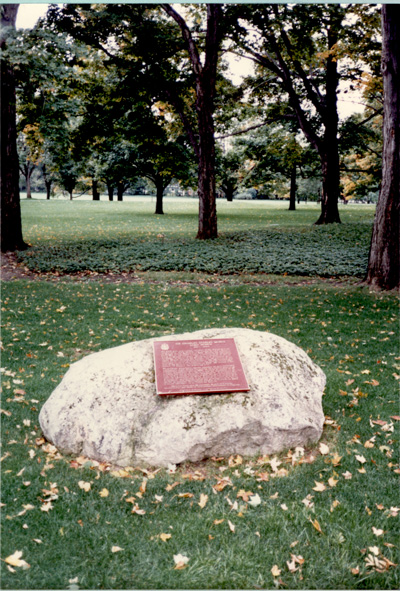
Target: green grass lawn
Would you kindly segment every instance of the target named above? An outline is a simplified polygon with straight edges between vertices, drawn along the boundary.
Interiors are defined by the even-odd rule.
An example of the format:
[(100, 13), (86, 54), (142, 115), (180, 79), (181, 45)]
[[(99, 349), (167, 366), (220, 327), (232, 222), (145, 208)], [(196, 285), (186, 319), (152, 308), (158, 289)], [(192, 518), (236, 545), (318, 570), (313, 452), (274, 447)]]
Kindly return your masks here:
[[(155, 271), (140, 274), (138, 283), (106, 283), (90, 277), (9, 281), (2, 284), (2, 507), (1, 572), (3, 589), (188, 589), (192, 588), (387, 589), (399, 588), (398, 415), (399, 352), (398, 347), (398, 300), (394, 293), (376, 293), (353, 281), (303, 280), (256, 275), (218, 275)], [(175, 472), (132, 469), (121, 472), (87, 460), (61, 456), (42, 440), (37, 414), (72, 362), (95, 351), (134, 340), (216, 326), (238, 326), (273, 332), (301, 346), (328, 375), (323, 403), (326, 421), (321, 442), (305, 450), (305, 456), (295, 461), (292, 449), (278, 455), (279, 467), (272, 457), (228, 458), (178, 466)], [(96, 240), (96, 228), (103, 228), (105, 240), (129, 239), (127, 212), (132, 212), (132, 240), (157, 240), (157, 233), (190, 241), (196, 230), (194, 210), (188, 215), (177, 206), (161, 220), (144, 211), (141, 223), (134, 221), (136, 208), (144, 210), (147, 204), (112, 204), (72, 203), (23, 202), (24, 238), (39, 247), (84, 241), (85, 223), (90, 239)], [(257, 203), (248, 210), (244, 207), (231, 231), (251, 235), (252, 223), (260, 233), (268, 218), (282, 234), (296, 231), (296, 222), (285, 223), (286, 210)], [(358, 237), (364, 224), (370, 233), (372, 211), (356, 207), (341, 214)], [(298, 235), (308, 236), (310, 224), (316, 219), (317, 209), (310, 206), (296, 218)], [(180, 554), (189, 559), (184, 568), (176, 569), (174, 557)], [(230, 237), (229, 224), (223, 225), (224, 202), (220, 208), (220, 229)], [(58, 219), (57, 205), (62, 213), (71, 205), (69, 222)], [(112, 219), (117, 206), (122, 206), (119, 221)], [(4, 562), (14, 555), (17, 567)], [(247, 502), (258, 493), (260, 504)], [(141, 513), (133, 512), (132, 496)]]

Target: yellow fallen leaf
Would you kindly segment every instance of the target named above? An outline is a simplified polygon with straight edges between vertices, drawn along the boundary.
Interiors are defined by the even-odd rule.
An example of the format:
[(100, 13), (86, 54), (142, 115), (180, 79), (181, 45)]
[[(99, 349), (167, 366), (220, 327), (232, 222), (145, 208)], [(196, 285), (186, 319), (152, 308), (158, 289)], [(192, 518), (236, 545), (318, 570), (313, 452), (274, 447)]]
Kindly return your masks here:
[(241, 456), (239, 455), (233, 455), (229, 457), (228, 463), (229, 467), (234, 467), (242, 464), (243, 460)]
[(229, 528), (232, 533), (235, 533), (235, 525), (229, 520), (228, 519), (228, 524)]
[(244, 489), (240, 489), (238, 493), (237, 494), (237, 498), (242, 498), (244, 502), (248, 502), (250, 497), (254, 495), (254, 493), (250, 491), (245, 491)]
[(165, 533), (161, 533), (160, 536), (159, 536), (162, 541), (165, 542), (173, 536), (170, 534)]
[(271, 572), (274, 577), (276, 577), (280, 576), (281, 572), (281, 569), (276, 565), (275, 565), (271, 568)]
[(338, 479), (333, 479), (335, 478), (331, 477), (328, 479), (328, 483), (330, 487), (335, 487), (337, 485)]
[(198, 504), (201, 507), (199, 508), (204, 508), (208, 501), (208, 495), (206, 494), (201, 493), (200, 496), (200, 500)]
[(224, 519), (220, 519), (218, 520), (214, 520), (213, 525), (218, 525), (224, 522)]
[(310, 522), (317, 531), (322, 534), (323, 533), (320, 525), (317, 519), (313, 520), (315, 521), (310, 520)]
[(360, 569), (358, 565), (357, 567), (351, 569), (351, 573), (354, 575), (358, 575), (360, 573)]
[(334, 500), (331, 505), (330, 512), (334, 512), (332, 511), (336, 508), (340, 505), (340, 501), (336, 500)]
[(109, 496), (109, 492), (107, 488), (103, 488), (99, 493), (99, 495), (103, 498), (107, 497)]
[(5, 561), (8, 565), (18, 567), (23, 569), (24, 570), (25, 570), (31, 567), (30, 566), (26, 561), (21, 558), (24, 552), (20, 551), (16, 551), (11, 555), (6, 558)]
[(314, 489), (313, 490), (318, 492), (322, 492), (326, 490), (326, 487), (324, 483), (315, 481), (316, 486), (312, 488)]
[(193, 493), (185, 492), (187, 493), (182, 493), (178, 494), (178, 497), (181, 498), (193, 498)]
[(123, 550), (121, 547), (117, 546), (112, 546), (111, 551), (112, 553), (116, 553)]
[(80, 488), (86, 492), (88, 492), (91, 488), (91, 484), (90, 482), (86, 482), (81, 480), (81, 481), (78, 482), (79, 489)]

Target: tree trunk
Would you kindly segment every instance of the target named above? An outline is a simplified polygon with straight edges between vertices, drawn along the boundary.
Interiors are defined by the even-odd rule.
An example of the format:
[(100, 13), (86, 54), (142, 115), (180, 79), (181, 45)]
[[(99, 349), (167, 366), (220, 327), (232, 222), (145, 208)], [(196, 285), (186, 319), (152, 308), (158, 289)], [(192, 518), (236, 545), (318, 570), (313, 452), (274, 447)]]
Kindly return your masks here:
[(94, 179), (92, 181), (92, 193), (93, 201), (100, 201), (100, 194), (98, 190), (98, 181)]
[(201, 59), (199, 50), (188, 26), (182, 16), (175, 11), (169, 4), (162, 4), (163, 8), (179, 25), (186, 44), (195, 80), (196, 106), (198, 129), (198, 142), (195, 138), (196, 134), (190, 128), (189, 135), (198, 158), (198, 184), (199, 212), (198, 239), (212, 239), (218, 237), (217, 222), (215, 184), (215, 145), (213, 115), (214, 109), (214, 100), (216, 89), (216, 76), (219, 51), (222, 39), (221, 30), (222, 11), (221, 6), (214, 4), (206, 4), (207, 10), (207, 25), (204, 54)]
[(119, 201), (123, 201), (124, 185), (124, 183), (120, 181), (117, 184), (117, 200)]
[(375, 217), (370, 249), (366, 282), (384, 289), (392, 289), (399, 286), (399, 271), (400, 267), (399, 250), (400, 152), (400, 82), (399, 78), (400, 66), (398, 49), (400, 45), (400, 5), (390, 4), (383, 4), (382, 9), (382, 67), (384, 91), (382, 182)]
[(46, 169), (46, 165), (44, 163), (43, 168), (43, 176), (46, 189), (46, 199), (49, 200), (50, 200), (51, 194), (51, 188), (52, 182), (48, 177)]
[(295, 211), (296, 209), (296, 205), (297, 175), (297, 170), (295, 165), (294, 165), (291, 171), (290, 190), (289, 211)]
[(160, 177), (161, 178), (156, 178), (153, 182), (155, 183), (156, 189), (156, 205), (155, 214), (159, 215), (163, 215), (164, 214), (163, 209), (163, 204), (164, 184), (162, 178)]
[(34, 167), (30, 167), (28, 162), (28, 164), (24, 167), (25, 171), (24, 175), (26, 180), (26, 195), (27, 199), (31, 199), (32, 198), (31, 187), (31, 178)]
[(198, 177), (199, 218), (197, 239), (213, 239), (218, 236), (215, 188), (215, 150), (214, 129), (212, 113), (212, 109), (207, 103), (209, 102), (206, 96), (200, 96), (200, 102), (198, 96), (199, 108), (198, 118), (199, 122), (199, 154)]
[[(320, 147), (319, 153), (322, 167), (322, 181), (321, 214), (315, 225), (335, 223), (341, 223), (338, 207), (338, 202), (340, 194), (340, 171), (339, 160), (338, 127), (337, 92), (339, 78), (337, 66), (337, 59), (330, 55), (327, 60), (326, 71), (326, 104), (324, 118), (324, 125), (325, 129), (323, 141)], [(332, 22), (328, 32), (328, 46), (329, 50), (333, 49), (338, 42), (338, 35), (339, 27)]]
[(113, 201), (114, 197), (114, 188), (111, 184), (107, 182), (107, 186), (108, 196), (109, 201)]
[[(19, 162), (17, 150), (16, 109), (15, 78), (13, 70), (9, 63), (3, 58), (1, 62), (1, 174), (0, 184), (1, 202), (1, 252), (27, 249), (28, 245), (23, 241), (21, 217), (19, 185)], [(15, 25), (19, 4), (2, 4), (1, 9), (1, 21), (0, 44), (1, 50), (6, 48), (6, 38), (10, 27), (15, 28)]]

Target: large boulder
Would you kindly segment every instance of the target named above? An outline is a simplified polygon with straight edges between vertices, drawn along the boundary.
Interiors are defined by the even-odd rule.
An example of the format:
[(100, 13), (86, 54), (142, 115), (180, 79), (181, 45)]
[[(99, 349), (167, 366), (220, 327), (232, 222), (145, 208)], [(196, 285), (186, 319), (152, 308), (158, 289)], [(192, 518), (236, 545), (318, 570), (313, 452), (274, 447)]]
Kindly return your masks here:
[(153, 339), (138, 341), (92, 354), (73, 364), (40, 411), (39, 421), (45, 437), (63, 453), (80, 455), (121, 466), (147, 465), (164, 466), (170, 463), (178, 464), (186, 460), (195, 461), (214, 456), (269, 454), (317, 441), (321, 436), (324, 420), (321, 400), (326, 380), (325, 374), (316, 366), (302, 349), (284, 339), (273, 334), (240, 328), (210, 329), (178, 335), (163, 336), (161, 340), (188, 339), (234, 338), (250, 388), (248, 392), (172, 396), (160, 397), (156, 392), (153, 352)]

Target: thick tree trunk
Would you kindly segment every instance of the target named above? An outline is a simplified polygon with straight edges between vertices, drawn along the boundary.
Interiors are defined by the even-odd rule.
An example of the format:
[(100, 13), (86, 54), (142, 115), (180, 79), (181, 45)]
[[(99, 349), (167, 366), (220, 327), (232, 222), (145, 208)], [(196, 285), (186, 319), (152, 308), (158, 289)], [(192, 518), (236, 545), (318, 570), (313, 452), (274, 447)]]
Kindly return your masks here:
[[(1, 64), (1, 177), (0, 181), (1, 203), (1, 252), (27, 249), (28, 245), (23, 241), (21, 218), (19, 184), (19, 163), (17, 149), (16, 112), (15, 77), (11, 65), (3, 58)], [(15, 25), (19, 4), (2, 4), (1, 9), (1, 21), (0, 44), (1, 49), (5, 49), (7, 33), (10, 27), (15, 28)]]
[(207, 29), (205, 37), (205, 44), (204, 55), (200, 57), (199, 49), (183, 17), (168, 4), (162, 4), (163, 8), (179, 25), (186, 44), (195, 79), (196, 105), (198, 128), (198, 141), (192, 128), (188, 129), (190, 139), (198, 157), (198, 184), (199, 212), (198, 239), (212, 239), (218, 237), (217, 224), (215, 183), (215, 145), (213, 115), (214, 109), (214, 99), (216, 88), (216, 76), (219, 51), (222, 39), (221, 30), (222, 11), (220, 6), (216, 4), (206, 4), (207, 10)]
[(372, 284), (384, 289), (392, 289), (400, 285), (399, 275), (400, 268), (399, 249), (400, 155), (400, 62), (399, 57), (400, 35), (400, 5), (390, 4), (383, 4), (382, 9), (382, 67), (384, 90), (383, 149), (382, 182), (375, 217), (366, 278), (367, 283)]
[(100, 199), (100, 194), (98, 190), (98, 181), (94, 179), (92, 181), (92, 193), (93, 201), (99, 201)]
[(325, 155), (321, 155), (322, 173), (321, 215), (315, 224), (320, 225), (341, 222), (338, 207), (338, 203), (340, 192), (340, 175), (338, 150), (333, 146)]
[[(337, 92), (339, 79), (336, 58), (332, 56), (327, 58), (326, 73), (326, 101), (324, 117), (324, 124), (325, 128), (324, 139), (320, 147), (319, 153), (322, 167), (322, 178), (321, 214), (316, 223), (318, 225), (341, 222), (338, 207), (338, 202), (340, 194), (340, 171), (339, 160), (338, 127)], [(328, 46), (329, 50), (336, 46), (338, 39), (338, 26), (331, 26), (328, 32)]]
[(214, 129), (212, 111), (206, 97), (200, 97), (199, 111), (198, 115), (199, 125), (199, 154), (198, 177), (199, 219), (197, 239), (213, 239), (218, 236), (215, 188), (215, 150)]
[(120, 182), (117, 183), (117, 200), (119, 201), (123, 201), (124, 185), (124, 183), (120, 181)]
[(291, 171), (290, 188), (289, 210), (290, 211), (295, 211), (296, 209), (296, 202), (297, 180), (297, 170), (295, 165), (294, 165)]

